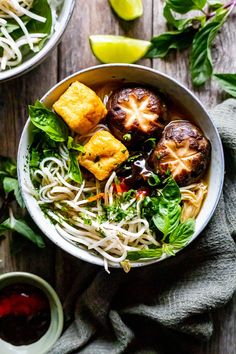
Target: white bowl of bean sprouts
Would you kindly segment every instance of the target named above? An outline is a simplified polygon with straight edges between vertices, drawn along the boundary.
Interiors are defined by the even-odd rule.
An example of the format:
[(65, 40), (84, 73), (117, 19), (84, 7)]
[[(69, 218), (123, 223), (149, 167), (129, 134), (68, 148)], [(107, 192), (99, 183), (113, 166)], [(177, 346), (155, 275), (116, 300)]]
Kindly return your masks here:
[(24, 74), (42, 62), (51, 51), (58, 43), (67, 26), (73, 11), (75, 0), (0, 0), (0, 81), (8, 80)]
[(224, 161), (221, 141), (216, 128), (200, 101), (186, 88), (170, 77), (153, 69), (136, 65), (113, 64), (93, 67), (76, 73), (65, 79), (55, 86), (33, 105), (29, 107), (29, 118), (22, 133), (18, 154), (18, 175), (23, 197), (27, 208), (32, 218), (45, 235), (65, 251), (85, 261), (103, 266), (109, 272), (109, 267), (122, 268), (127, 272), (133, 267), (139, 267), (158, 262), (176, 254), (194, 240), (206, 226), (213, 214), (218, 202), (222, 189), (224, 173)]

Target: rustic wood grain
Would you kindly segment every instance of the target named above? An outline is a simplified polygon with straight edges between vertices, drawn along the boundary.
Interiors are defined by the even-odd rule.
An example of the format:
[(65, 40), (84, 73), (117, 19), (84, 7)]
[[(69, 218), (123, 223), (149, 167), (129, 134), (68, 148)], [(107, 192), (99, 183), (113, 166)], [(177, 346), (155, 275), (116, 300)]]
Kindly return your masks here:
[[(0, 155), (16, 157), (19, 139), (24, 125), (27, 118), (27, 105), (34, 102), (36, 98), (41, 97), (50, 87), (56, 83), (57, 79), (57, 50), (55, 50), (49, 58), (36, 69), (24, 76), (6, 83), (0, 84), (0, 139), (1, 143), (0, 148)], [(9, 250), (9, 238), (1, 244), (1, 254), (3, 270), (4, 272), (16, 270), (23, 271), (28, 271), (43, 276), (46, 280), (54, 281), (54, 247), (50, 241), (47, 241), (47, 245), (46, 249), (40, 250), (31, 245), (15, 256), (12, 256)]]
[[(61, 43), (45, 62), (28, 74), (15, 80), (0, 85), (0, 155), (16, 157), (17, 147), (21, 132), (27, 117), (26, 106), (37, 98), (42, 96), (50, 87), (65, 77), (81, 69), (98, 64), (96, 58), (92, 55), (88, 40), (88, 36), (92, 34), (117, 34), (149, 40), (152, 35), (157, 35), (166, 30), (166, 24), (162, 14), (164, 0), (143, 0), (144, 6), (144, 15), (139, 19), (129, 23), (119, 20), (110, 8), (107, 0), (77, 0), (73, 16)], [(0, 273), (15, 270), (29, 271), (40, 275), (54, 284), (62, 300), (66, 299), (67, 293), (75, 276), (80, 272), (87, 271), (84, 267), (84, 262), (80, 261), (56, 247), (49, 241), (47, 241), (47, 248), (43, 250), (37, 250), (34, 246), (30, 246), (14, 257), (9, 252), (8, 240), (1, 243), (0, 256), (3, 261), (0, 265)], [(236, 354), (236, 297), (226, 306), (213, 314), (215, 326), (215, 332), (210, 342), (203, 344), (192, 342), (185, 344), (189, 354)], [(182, 53), (172, 53), (164, 60), (157, 59), (153, 60), (145, 59), (138, 62), (147, 66), (151, 66), (172, 76), (191, 89), (197, 95), (207, 108), (211, 108), (226, 96), (219, 89), (216, 82), (208, 82), (204, 88), (196, 89), (192, 87), (189, 71), (189, 50)], [(216, 72), (236, 72), (236, 66), (235, 54), (236, 46), (235, 15), (225, 25), (214, 46), (213, 55)], [(174, 346), (172, 353), (176, 354)]]

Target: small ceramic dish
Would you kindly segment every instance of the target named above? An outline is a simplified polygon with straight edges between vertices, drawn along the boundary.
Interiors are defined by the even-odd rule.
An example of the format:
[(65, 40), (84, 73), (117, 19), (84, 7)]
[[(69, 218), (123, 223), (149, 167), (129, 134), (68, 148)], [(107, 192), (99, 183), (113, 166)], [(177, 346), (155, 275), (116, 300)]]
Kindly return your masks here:
[(53, 289), (46, 281), (39, 277), (33, 274), (24, 272), (9, 272), (11, 273), (6, 273), (0, 276), (0, 290), (10, 285), (15, 284), (28, 284), (38, 288), (43, 291), (48, 298), (51, 310), (51, 320), (50, 325), (46, 333), (37, 341), (29, 345), (15, 346), (0, 339), (0, 352), (3, 354), (42, 354), (47, 353), (52, 346), (53, 346), (60, 336), (62, 332), (63, 326), (63, 313), (62, 306), (57, 294)]
[[(146, 85), (156, 88), (172, 100), (181, 106), (184, 111), (190, 112), (193, 123), (200, 127), (204, 134), (211, 141), (211, 158), (208, 173), (208, 193), (196, 221), (195, 231), (190, 241), (191, 242), (197, 237), (206, 226), (213, 214), (217, 205), (222, 190), (224, 175), (224, 161), (222, 145), (218, 132), (207, 112), (199, 100), (185, 87), (172, 78), (165, 74), (149, 68), (136, 65), (118, 64), (109, 64), (92, 67), (74, 74), (63, 80), (46, 93), (41, 100), (47, 107), (51, 108), (53, 104), (74, 81), (79, 81), (88, 86), (96, 87), (109, 82), (137, 83), (144, 86)], [(33, 140), (32, 129), (32, 125), (28, 119), (23, 131), (20, 142), (18, 153), (18, 176), (26, 206), (32, 218), (45, 235), (46, 235), (57, 245), (69, 253), (85, 261), (103, 266), (103, 259), (99, 256), (70, 242), (59, 235), (52, 223), (43, 213), (34, 197), (27, 192), (24, 186), (33, 186), (30, 178), (28, 152)], [(169, 256), (164, 255), (159, 259), (153, 259), (145, 261), (132, 262), (132, 267), (138, 267), (147, 265), (161, 261)], [(110, 267), (120, 267), (119, 264), (110, 263)]]
[(75, 4), (75, 0), (64, 0), (63, 4), (58, 11), (58, 15), (57, 22), (54, 32), (41, 50), (30, 58), (28, 60), (24, 61), (19, 65), (10, 69), (0, 72), (0, 82), (6, 81), (17, 77), (26, 73), (41, 63), (50, 53), (56, 46), (59, 42), (63, 34), (66, 29), (70, 19), (72, 15)]

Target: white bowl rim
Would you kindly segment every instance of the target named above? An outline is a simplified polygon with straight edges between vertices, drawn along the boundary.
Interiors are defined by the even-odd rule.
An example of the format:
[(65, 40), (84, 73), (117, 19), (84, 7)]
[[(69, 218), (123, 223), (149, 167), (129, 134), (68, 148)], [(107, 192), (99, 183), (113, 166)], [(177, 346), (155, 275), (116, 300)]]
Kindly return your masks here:
[[(30, 71), (41, 63), (51, 52), (55, 48), (59, 42), (66, 29), (72, 15), (74, 8), (75, 4), (75, 0), (68, 0), (64, 0), (64, 5), (66, 9), (66, 13), (62, 17), (59, 28), (56, 30), (54, 32), (45, 45), (42, 49), (28, 60), (22, 63), (14, 68), (6, 70), (7, 71), (0, 72), (0, 82), (8, 81), (21, 75), (25, 74)], [(66, 1), (68, 2), (68, 5), (66, 7)]]
[[(211, 208), (211, 210), (204, 222), (199, 229), (197, 233), (193, 236), (185, 247), (181, 249), (176, 251), (176, 255), (177, 254), (182, 251), (196, 239), (206, 227), (213, 215), (218, 204), (221, 194), (223, 188), (224, 178), (224, 171), (225, 167), (223, 147), (219, 133), (215, 125), (207, 111), (199, 99), (186, 87), (175, 79), (164, 73), (152, 68), (140, 65), (134, 64), (112, 63), (114, 64), (103, 64), (94, 66), (84, 69), (78, 71), (68, 76), (59, 82), (50, 89), (39, 101), (44, 101), (55, 89), (64, 83), (72, 79), (78, 75), (91, 71), (107, 67), (123, 67), (136, 68), (141, 70), (148, 71), (152, 72), (153, 74), (157, 74), (173, 82), (179, 86), (193, 98), (198, 104), (211, 122), (217, 138), (219, 144), (221, 168), (221, 173), (219, 187), (215, 201)], [(132, 262), (132, 268), (136, 268), (151, 265), (151, 264), (160, 262), (170, 257), (170, 255), (165, 255), (161, 257), (162, 258), (136, 262)], [(17, 161), (19, 161), (20, 154), (21, 150), (21, 146), (25, 135), (30, 123), (30, 118), (28, 118), (23, 129), (19, 143)], [(84, 261), (92, 263), (85, 257), (77, 254), (76, 247), (71, 250), (66, 250), (63, 246), (62, 248), (63, 250), (80, 259)], [(40, 227), (37, 223), (36, 219), (31, 212), (23, 191), (22, 191), (22, 195), (27, 209), (34, 222)], [(41, 230), (50, 240), (58, 246), (61, 247), (59, 243), (45, 230)], [(99, 255), (93, 263), (104, 267), (104, 262)], [(21, 189), (21, 170), (19, 164), (17, 164), (17, 169), (19, 184)], [(109, 265), (109, 267), (114, 268), (122, 268), (120, 264), (114, 263)], [(85, 253), (89, 252), (87, 249)]]

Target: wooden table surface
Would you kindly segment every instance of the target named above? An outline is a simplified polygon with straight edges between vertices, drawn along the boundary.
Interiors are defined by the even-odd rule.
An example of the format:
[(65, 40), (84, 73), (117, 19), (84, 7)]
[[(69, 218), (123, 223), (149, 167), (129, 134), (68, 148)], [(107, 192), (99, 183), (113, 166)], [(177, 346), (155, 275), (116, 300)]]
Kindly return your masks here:
[[(107, 0), (76, 0), (76, 6), (70, 23), (61, 43), (41, 65), (29, 73), (22, 77), (0, 85), (0, 155), (16, 157), (19, 139), (27, 116), (27, 105), (39, 98), (56, 83), (67, 76), (81, 69), (98, 63), (91, 53), (88, 40), (89, 34), (125, 34), (129, 36), (149, 40), (152, 35), (160, 33), (167, 29), (162, 13), (163, 1), (157, 0), (143, 0), (144, 6), (144, 16), (133, 23), (127, 23), (121, 22), (115, 17), (110, 8)], [(50, 282), (57, 290), (63, 301), (68, 289), (82, 263), (82, 262), (67, 254), (48, 241), (46, 249), (40, 250), (31, 245), (14, 256), (9, 253), (9, 238), (1, 243), (0, 258), (2, 259), (0, 273), (17, 270), (32, 272), (41, 276)], [(140, 64), (153, 67), (175, 78), (192, 90), (208, 109), (223, 100), (224, 96), (215, 83), (209, 81), (204, 88), (193, 90), (190, 79), (188, 57), (188, 50), (184, 53), (171, 53), (166, 60), (141, 60)], [(193, 343), (192, 353), (201, 354), (236, 354), (236, 297), (227, 305), (214, 313), (215, 331), (211, 341), (204, 344)], [(236, 72), (236, 40), (235, 15), (230, 18), (218, 37), (214, 45), (213, 56), (217, 72)], [(173, 348), (173, 354), (176, 354)]]

